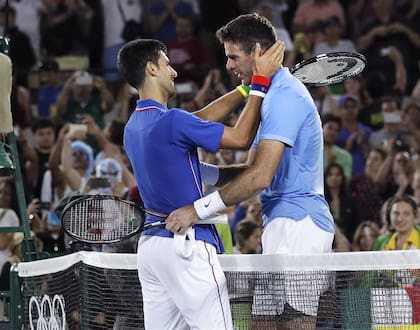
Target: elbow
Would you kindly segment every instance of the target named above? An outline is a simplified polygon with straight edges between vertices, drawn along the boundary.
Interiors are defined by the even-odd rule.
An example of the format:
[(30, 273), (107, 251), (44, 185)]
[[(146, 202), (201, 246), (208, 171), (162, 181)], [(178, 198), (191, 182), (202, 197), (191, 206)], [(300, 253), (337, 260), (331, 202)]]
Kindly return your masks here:
[(260, 183), (259, 190), (262, 190), (268, 188), (270, 186), (272, 179), (266, 175), (262, 174), (259, 181)]
[(237, 144), (236, 148), (242, 150), (247, 150), (252, 146), (253, 138), (248, 135), (246, 136), (240, 136), (236, 141)]

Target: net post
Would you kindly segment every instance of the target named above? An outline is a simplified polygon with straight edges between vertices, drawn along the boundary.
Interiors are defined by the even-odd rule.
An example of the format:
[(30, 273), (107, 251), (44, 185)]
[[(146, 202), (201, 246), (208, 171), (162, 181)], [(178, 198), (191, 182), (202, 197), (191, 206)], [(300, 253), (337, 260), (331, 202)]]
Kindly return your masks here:
[(10, 308), (9, 310), (10, 314), (10, 318), (12, 329), (22, 329), (23, 323), (23, 313), (24, 309), (21, 289), (20, 288), (20, 282), (19, 280), (17, 264), (13, 264), (10, 270)]

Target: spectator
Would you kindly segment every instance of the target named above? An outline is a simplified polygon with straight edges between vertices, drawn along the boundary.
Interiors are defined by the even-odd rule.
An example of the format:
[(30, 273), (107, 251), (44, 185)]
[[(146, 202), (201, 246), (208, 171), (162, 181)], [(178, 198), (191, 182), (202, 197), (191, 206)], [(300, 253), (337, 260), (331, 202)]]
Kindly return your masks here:
[(410, 155), (407, 151), (398, 151), (394, 142), (389, 142), (387, 150), (387, 156), (379, 168), (376, 177), (379, 190), (384, 199), (395, 196), (399, 196), (412, 193), (410, 185), (410, 181), (414, 170), (414, 166), (413, 161)]
[[(142, 3), (145, 1), (135, 0), (101, 0), (101, 4), (103, 12), (103, 24), (104, 28), (103, 41), (104, 46), (103, 49), (102, 59), (104, 71), (104, 79), (115, 97), (122, 87), (124, 85), (120, 74), (117, 69), (117, 64), (116, 60), (118, 51), (122, 46), (125, 41), (122, 37), (122, 33), (125, 23), (124, 21), (133, 21), (139, 24), (143, 24), (144, 9)], [(122, 16), (121, 12), (123, 13), (124, 17)]]
[(378, 226), (374, 222), (368, 221), (362, 221), (358, 226), (353, 237), (352, 244), (352, 251), (372, 251), (375, 243), (380, 234)]
[(10, 38), (9, 53), (13, 66), (13, 74), (15, 78), (14, 80), (15, 84), (19, 86), (28, 87), (28, 80), (27, 80), (30, 69), (35, 65), (36, 61), (35, 53), (31, 43), (27, 35), (19, 29), (19, 28), (16, 24), (16, 11), (14, 7), (10, 6), (4, 6), (0, 8), (0, 24), (3, 28), (5, 27), (6, 15), (8, 20), (8, 25), (7, 30), (4, 30), (4, 35)]
[[(32, 48), (37, 56), (40, 54), (40, 38), (39, 23), (40, 19), (39, 15), (43, 0), (8, 0), (9, 5), (15, 9), (16, 13), (16, 24), (22, 32), (26, 34), (30, 40)], [(0, 6), (6, 5), (6, 0), (0, 0)]]
[(240, 221), (244, 220), (256, 222), (262, 226), (263, 221), (262, 218), (262, 207), (261, 202), (259, 196), (255, 196), (250, 198), (243, 202), (242, 202), (236, 206), (233, 216), (230, 222), (231, 231), (234, 238), (235, 236), (236, 226)]
[(340, 117), (342, 121), (342, 126), (337, 141), (337, 145), (348, 151), (352, 156), (352, 175), (354, 176), (363, 172), (365, 166), (366, 158), (369, 148), (368, 142), (372, 131), (371, 129), (358, 121), (358, 118), (360, 107), (358, 100), (354, 95), (344, 95), (339, 99), (338, 106), (339, 104)]
[(113, 97), (102, 78), (98, 76), (93, 76), (87, 72), (83, 71), (76, 71), (72, 76), (67, 79), (61, 92), (58, 96), (57, 103), (57, 110), (58, 116), (66, 122), (71, 123), (80, 123), (80, 119), (82, 115), (87, 114), (91, 115), (100, 128), (104, 128), (104, 113), (110, 111), (114, 104)]
[(361, 113), (359, 114), (363, 116), (365, 108), (373, 102), (373, 100), (366, 85), (366, 80), (361, 73), (357, 76), (346, 79), (343, 83), (344, 92), (343, 95), (348, 94), (346, 95), (351, 95), (355, 96), (358, 100), (361, 108)]
[(0, 208), (5, 209), (11, 209), (16, 217), (17, 219), (17, 214), (19, 214), (19, 208), (16, 193), (14, 182), (13, 180), (7, 180), (5, 181), (0, 181)]
[[(398, 76), (394, 54), (390, 54), (390, 47), (394, 47), (394, 53), (399, 53), (402, 57), (398, 64), (404, 67), (407, 72), (407, 90), (411, 91), (418, 77), (417, 63), (418, 59), (417, 53), (420, 48), (420, 37), (404, 19), (400, 18), (394, 8), (394, 2), (391, 0), (373, 0), (371, 4), (374, 16), (361, 30), (360, 36), (356, 41), (357, 47), (366, 57), (369, 64), (364, 73), (368, 74), (371, 72), (383, 72), (385, 93), (393, 93)], [(404, 92), (407, 91), (400, 88), (403, 86), (397, 86), (400, 91)]]
[(417, 150), (415, 143), (415, 138), (413, 141), (413, 136), (410, 131), (402, 127), (402, 112), (400, 108), (400, 103), (397, 97), (393, 96), (386, 96), (382, 98), (381, 104), (381, 108), (384, 125), (383, 128), (377, 131), (373, 132), (369, 139), (369, 144), (371, 148), (384, 147), (388, 147), (383, 143), (396, 143), (395, 147), (397, 151), (410, 151), (411, 147)]
[[(79, 191), (83, 188), (94, 167), (93, 152), (91, 147), (82, 141), (77, 141), (71, 142), (72, 135), (69, 135), (70, 129), (70, 125), (65, 125), (59, 132), (56, 144), (55, 144), (48, 160), (49, 170), (45, 173), (41, 191), (41, 201), (50, 201), (52, 205), (56, 205), (62, 198), (74, 190)], [(76, 171), (81, 177), (80, 181), (76, 182), (72, 181), (72, 186), (69, 185), (68, 179), (63, 172), (63, 168), (71, 168)], [(61, 166), (61, 156), (65, 156), (66, 163)], [(64, 144), (66, 144), (66, 155), (63, 155)], [(67, 175), (71, 177), (74, 172), (73, 170)], [(68, 149), (70, 145), (70, 150)]]
[[(0, 290), (5, 291), (10, 290), (10, 269), (12, 265), (21, 261), (22, 261), (21, 246), (24, 237), (22, 232), (13, 233), (0, 233), (0, 249), (1, 253), (5, 252), (9, 254), (9, 258), (0, 268), (1, 272), (0, 279)], [(7, 247), (3, 249), (4, 244), (9, 240)], [(0, 219), (0, 227), (2, 221)]]
[(312, 53), (314, 56), (327, 53), (334, 52), (349, 52), (356, 53), (357, 51), (353, 41), (343, 38), (344, 26), (341, 20), (337, 16), (333, 16), (324, 21), (323, 27), (324, 37), (325, 40), (314, 45), (314, 48)]
[(356, 228), (361, 221), (355, 203), (355, 201), (349, 193), (348, 187), (343, 169), (339, 164), (333, 163), (325, 169), (325, 196), (328, 203), (336, 225), (340, 231), (346, 238), (351, 243)]
[(205, 42), (198, 35), (196, 18), (191, 15), (177, 15), (175, 20), (176, 24), (176, 34), (175, 38), (169, 40), (166, 44), (168, 51), (168, 56), (174, 68), (178, 72), (177, 84), (187, 82), (193, 82), (195, 86), (202, 86), (205, 78), (209, 70), (213, 65), (213, 60), (210, 55), (209, 50)]
[[(324, 21), (323, 26), (324, 41), (319, 42), (313, 46), (312, 56), (317, 56), (317, 55), (335, 52), (347, 52), (356, 53), (357, 51), (354, 44), (352, 40), (344, 38), (343, 35), (345, 26), (343, 24), (337, 16), (333, 16)], [(343, 94), (343, 83), (338, 83), (327, 86), (333, 94)]]
[(336, 143), (341, 126), (341, 122), (340, 118), (335, 116), (332, 114), (327, 114), (322, 117), (322, 122), (324, 142), (324, 171), (329, 164), (336, 163), (340, 165), (343, 169), (346, 178), (350, 179), (352, 175), (352, 157), (350, 153), (346, 150), (336, 145)]
[(89, 47), (88, 42), (90, 34), (92, 15), (92, 9), (82, 0), (44, 0), (40, 15), (41, 48), (41, 52), (48, 57), (54, 56), (75, 55), (83, 55), (87, 56)]
[(303, 32), (307, 34), (310, 40), (311, 46), (314, 46), (325, 39), (322, 32), (325, 21), (331, 17), (335, 16), (338, 17), (342, 24), (345, 26), (345, 15), (344, 10), (339, 1), (333, 0), (312, 0), (308, 1), (300, 2), (295, 12), (293, 20), (292, 29), (293, 33)]
[(261, 253), (261, 243), (262, 229), (261, 225), (253, 221), (246, 220), (242, 220), (236, 225), (235, 235), (235, 239), (234, 254), (254, 254)]
[(416, 225), (418, 212), (418, 208), (414, 200), (406, 194), (392, 199), (388, 204), (387, 209), (387, 217), (392, 229), (378, 238), (374, 246), (374, 250), (395, 250), (420, 249), (420, 227)]
[(420, 150), (419, 145), (420, 147), (420, 103), (410, 102), (403, 108), (402, 115), (402, 125), (405, 129), (407, 131), (412, 135), (412, 140), (407, 143), (411, 146), (410, 151), (412, 155), (416, 155)]
[[(13, 233), (1, 232), (0, 235), (0, 270), (3, 270), (4, 265), (10, 260), (12, 255), (11, 251), (9, 247), (13, 239)], [(19, 226), (19, 220), (16, 214), (12, 209), (2, 207), (0, 209), (0, 227), (15, 227)], [(1, 281), (2, 285), (5, 283)]]
[(95, 163), (98, 164), (103, 158), (110, 158), (118, 162), (121, 169), (121, 179), (119, 184), (120, 188), (125, 191), (136, 184), (134, 176), (131, 170), (131, 166), (126, 154), (122, 146), (123, 136), (124, 124), (114, 120), (114, 121), (108, 123), (102, 131), (90, 115), (84, 115), (81, 122), (87, 126), (87, 132), (94, 137), (101, 150), (96, 156)]
[(151, 38), (159, 40), (165, 43), (172, 39), (176, 38), (176, 20), (178, 16), (194, 16), (194, 8), (188, 3), (181, 0), (154, 0), (149, 2), (145, 15), (146, 20), (145, 25), (146, 31), (145, 32), (149, 34)]
[(386, 153), (381, 149), (374, 149), (369, 152), (366, 162), (366, 165), (363, 173), (353, 176), (350, 182), (350, 189), (352, 197), (355, 199), (359, 219), (364, 220), (370, 220), (377, 224), (381, 229), (382, 224), (380, 212), (383, 201), (383, 197), (379, 193), (378, 185), (379, 185), (377, 177), (379, 169), (386, 157)]
[(39, 67), (39, 71), (40, 85), (38, 89), (38, 116), (43, 117), (52, 117), (56, 116), (57, 109), (56, 106), (58, 96), (62, 90), (63, 86), (61, 79), (61, 75), (57, 61), (52, 58), (50, 58), (43, 61)]
[(13, 75), (13, 79), (11, 95), (11, 108), (13, 120), (13, 124), (23, 130), (29, 127), (32, 121), (32, 111), (31, 106), (30, 93), (29, 89), (17, 83), (15, 74)]
[(339, 111), (336, 100), (332, 95), (330, 89), (326, 86), (314, 87), (312, 86), (308, 88), (311, 95), (314, 101), (318, 111), (321, 116), (322, 116), (328, 113), (331, 113), (339, 116)]
[(276, 9), (274, 3), (269, 1), (261, 1), (256, 4), (255, 10), (258, 14), (267, 18), (273, 25), (275, 29), (277, 35), (277, 39), (283, 41), (285, 45), (285, 56), (283, 64), (287, 67), (292, 67), (294, 64), (294, 62), (290, 55), (290, 53), (294, 51), (294, 46), (290, 35), (288, 31), (285, 27), (280, 13)]
[(32, 126), (33, 144), (30, 144), (25, 137), (25, 135), (20, 132), (16, 136), (24, 161), (25, 176), (28, 180), (28, 196), (39, 199), (41, 195), (41, 188), (44, 175), (48, 167), (48, 160), (54, 145), (56, 139), (55, 130), (55, 125), (49, 118), (37, 118)]

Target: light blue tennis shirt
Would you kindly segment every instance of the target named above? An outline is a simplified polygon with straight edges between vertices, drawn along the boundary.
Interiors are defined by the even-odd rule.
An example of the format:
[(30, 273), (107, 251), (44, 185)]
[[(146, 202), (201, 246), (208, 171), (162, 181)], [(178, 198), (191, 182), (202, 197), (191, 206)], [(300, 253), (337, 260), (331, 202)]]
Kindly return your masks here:
[[(176, 108), (169, 110), (163, 105), (155, 101), (146, 99), (137, 101), (137, 107), (130, 117), (125, 127), (124, 134), (124, 147), (132, 166), (142, 199), (146, 208), (155, 211), (168, 215), (176, 209), (192, 203), (202, 196), (202, 183), (200, 174), (197, 147), (201, 147), (211, 152), (216, 152), (219, 146), (224, 129), (222, 124), (209, 121), (204, 121), (186, 111)], [(224, 251), (220, 238), (214, 225), (195, 225), (196, 240), (202, 240), (214, 245), (219, 252)], [(166, 237), (174, 237), (163, 225), (142, 232), (146, 235), (154, 235)], [(147, 214), (146, 223), (157, 221), (163, 221), (163, 219)]]
[(289, 72), (288, 68), (281, 68), (272, 79), (269, 90), (263, 102), (261, 112), (261, 123), (253, 145), (255, 148), (260, 140), (275, 140), (283, 142), (286, 146), (281, 161), (270, 186), (262, 191), (260, 195), (263, 207), (264, 219), (264, 226), (274, 219), (280, 217), (286, 217), (298, 221), (309, 215), (318, 227), (329, 232), (335, 232), (334, 221), (324, 196), (323, 157), (323, 139), (321, 121), (313, 100), (306, 87)]

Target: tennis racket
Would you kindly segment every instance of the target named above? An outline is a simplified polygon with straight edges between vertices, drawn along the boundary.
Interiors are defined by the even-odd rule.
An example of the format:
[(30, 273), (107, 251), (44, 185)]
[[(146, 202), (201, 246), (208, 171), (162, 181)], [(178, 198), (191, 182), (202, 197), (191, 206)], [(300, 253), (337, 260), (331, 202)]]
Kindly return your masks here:
[[(82, 242), (98, 244), (111, 243), (119, 242), (147, 229), (166, 225), (165, 220), (167, 215), (149, 210), (138, 206), (133, 202), (110, 195), (83, 195), (83, 196), (73, 200), (66, 205), (61, 214), (61, 220), (64, 231), (71, 237)], [(200, 224), (206, 224), (227, 223), (227, 215), (217, 215), (207, 219), (200, 220)], [(156, 216), (163, 220), (145, 224), (146, 213)]]
[(366, 60), (363, 54), (346, 52), (332, 52), (334, 53), (323, 54), (301, 61), (289, 70), (295, 77), (304, 83), (307, 87), (316, 87), (339, 83), (347, 79), (357, 75), (362, 72), (366, 65)]

